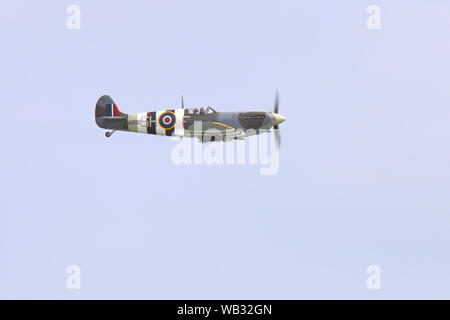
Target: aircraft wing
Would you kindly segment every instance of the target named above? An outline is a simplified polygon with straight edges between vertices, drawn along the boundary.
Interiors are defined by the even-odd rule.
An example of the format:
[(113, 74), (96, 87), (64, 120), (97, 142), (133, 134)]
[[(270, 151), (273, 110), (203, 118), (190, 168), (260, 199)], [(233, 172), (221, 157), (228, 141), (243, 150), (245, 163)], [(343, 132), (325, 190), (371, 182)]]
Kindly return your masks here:
[(203, 135), (204, 137), (208, 137), (207, 139), (202, 141), (202, 137), (198, 137), (200, 142), (204, 143), (210, 141), (209, 137), (216, 136), (217, 136), (218, 132), (220, 132), (223, 136), (224, 134), (225, 141), (228, 141), (234, 139), (241, 139), (246, 135), (240, 129), (236, 129), (232, 127), (222, 123), (218, 122), (203, 122), (203, 127), (205, 131)]
[(226, 133), (229, 134), (236, 131), (236, 129), (223, 123), (222, 123), (214, 121), (212, 122), (203, 122), (204, 129), (205, 131), (209, 129), (212, 131), (215, 131), (211, 129), (216, 129), (224, 134)]

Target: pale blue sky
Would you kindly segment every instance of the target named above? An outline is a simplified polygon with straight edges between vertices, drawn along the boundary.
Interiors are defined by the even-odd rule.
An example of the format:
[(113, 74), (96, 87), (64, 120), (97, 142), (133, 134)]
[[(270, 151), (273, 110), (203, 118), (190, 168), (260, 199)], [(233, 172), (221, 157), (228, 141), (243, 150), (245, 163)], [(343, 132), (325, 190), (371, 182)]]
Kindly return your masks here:
[[(3, 122), (2, 126), (0, 242), (0, 298), (184, 298), (271, 298), (450, 298), (449, 208), (450, 170), (449, 1), (147, 1), (72, 1), (6, 1), (0, 12), (0, 81)], [(179, 105), (179, 96), (184, 93), (186, 105), (210, 105), (221, 111), (271, 109), (275, 88), (280, 90), (280, 112), (288, 118), (282, 126), (282, 145), (279, 175), (261, 177), (258, 166), (174, 166), (169, 155), (175, 143), (166, 138), (119, 132), (107, 140), (94, 121), (94, 104), (101, 94), (110, 94), (124, 113), (148, 111)], [(373, 263), (382, 267), (382, 290), (370, 292), (366, 287), (366, 268)], [(66, 266), (79, 264), (82, 271), (82, 290), (70, 292), (66, 287)], [(372, 4), (380, 5), (382, 30), (371, 31), (366, 28), (366, 8)], [(73, 3), (81, 7), (81, 31), (66, 29), (66, 8)]]

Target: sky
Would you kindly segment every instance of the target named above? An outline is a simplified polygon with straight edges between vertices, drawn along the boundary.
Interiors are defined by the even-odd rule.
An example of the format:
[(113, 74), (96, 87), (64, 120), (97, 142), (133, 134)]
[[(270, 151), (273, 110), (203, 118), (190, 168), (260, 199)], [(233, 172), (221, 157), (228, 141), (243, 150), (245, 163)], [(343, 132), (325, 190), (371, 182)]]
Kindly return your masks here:
[[(4, 2), (0, 14), (0, 81), (2, 109), (0, 172), (0, 299), (450, 299), (450, 232), (450, 177), (449, 122), (450, 26), (448, 1), (248, 1), (100, 1), (74, 0), (33, 2), (21, 0)], [(110, 139), (95, 125), (94, 110), (97, 99), (105, 93), (113, 97), (120, 110), (127, 113), (153, 111), (180, 106), (181, 93), (187, 106), (211, 106), (220, 111), (271, 111), (276, 89), (280, 96), (280, 111), (287, 119), (281, 126), (280, 173), (269, 176), (260, 175), (260, 165), (174, 164), (170, 155), (177, 142), (165, 137), (117, 131)], [(80, 7), (80, 29), (67, 29), (68, 6)], [(367, 29), (368, 6), (380, 7), (380, 29)], [(80, 289), (68, 288), (68, 266), (80, 266)], [(378, 266), (380, 289), (367, 288), (367, 268), (372, 265)]]

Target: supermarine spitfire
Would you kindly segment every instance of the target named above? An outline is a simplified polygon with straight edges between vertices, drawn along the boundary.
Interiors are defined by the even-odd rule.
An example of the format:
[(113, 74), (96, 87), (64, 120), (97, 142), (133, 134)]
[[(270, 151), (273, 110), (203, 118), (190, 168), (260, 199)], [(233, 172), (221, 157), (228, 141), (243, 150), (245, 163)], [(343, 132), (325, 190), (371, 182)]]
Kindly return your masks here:
[(277, 93), (273, 112), (262, 112), (258, 111), (244, 112), (217, 112), (212, 107), (190, 108), (184, 108), (183, 97), (181, 108), (129, 114), (122, 113), (110, 96), (104, 95), (97, 100), (95, 111), (95, 120), (98, 126), (104, 129), (112, 130), (105, 133), (105, 137), (109, 137), (116, 131), (127, 131), (165, 136), (188, 137), (198, 138), (200, 142), (209, 142), (228, 141), (234, 139), (243, 139), (248, 136), (254, 135), (269, 131), (273, 126), (276, 146), (280, 144), (279, 124), (287, 119), (278, 113), (278, 95)]

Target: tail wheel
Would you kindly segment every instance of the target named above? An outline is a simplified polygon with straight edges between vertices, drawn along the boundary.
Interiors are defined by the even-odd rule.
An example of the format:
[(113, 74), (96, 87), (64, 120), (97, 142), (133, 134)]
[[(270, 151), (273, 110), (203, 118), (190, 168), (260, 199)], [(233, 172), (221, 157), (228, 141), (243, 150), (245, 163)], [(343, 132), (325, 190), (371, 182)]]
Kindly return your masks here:
[(111, 135), (111, 133), (110, 132), (106, 132), (105, 135), (106, 137), (110, 137)]

